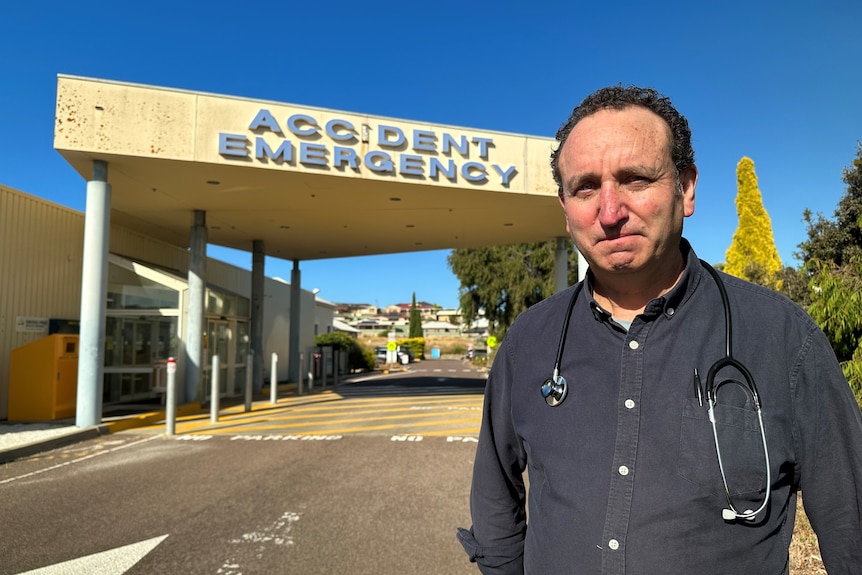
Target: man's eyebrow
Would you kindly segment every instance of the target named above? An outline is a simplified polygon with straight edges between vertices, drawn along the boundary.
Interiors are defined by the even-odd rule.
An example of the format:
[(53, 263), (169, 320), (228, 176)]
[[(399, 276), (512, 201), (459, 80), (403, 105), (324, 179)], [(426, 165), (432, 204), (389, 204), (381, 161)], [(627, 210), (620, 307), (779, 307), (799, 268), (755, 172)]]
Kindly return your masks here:
[[(655, 166), (643, 164), (636, 164), (619, 167), (615, 172), (615, 175), (626, 175), (641, 174), (657, 178), (665, 171), (663, 166)], [(575, 173), (563, 182), (564, 189), (571, 189), (585, 182), (601, 180), (601, 176), (593, 172), (584, 172), (582, 173)]]
[(644, 174), (657, 177), (662, 174), (664, 170), (664, 166), (654, 166), (642, 164), (635, 164), (637, 165), (625, 166), (619, 169), (617, 173), (626, 174)]

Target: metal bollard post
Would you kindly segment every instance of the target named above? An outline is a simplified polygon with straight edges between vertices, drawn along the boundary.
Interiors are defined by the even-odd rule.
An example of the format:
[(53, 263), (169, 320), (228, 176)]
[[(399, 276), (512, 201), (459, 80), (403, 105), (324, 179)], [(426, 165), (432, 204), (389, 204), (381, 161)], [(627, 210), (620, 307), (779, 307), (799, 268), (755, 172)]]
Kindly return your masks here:
[(321, 375), (322, 387), (325, 391), (326, 386), (327, 374), (327, 355), (328, 355), (325, 351), (321, 354), (322, 356), (322, 364)]
[(175, 435), (176, 421), (176, 359), (170, 356), (167, 360), (166, 403), (166, 435), (170, 437)]
[(271, 404), (277, 404), (277, 368), (278, 358), (277, 354), (273, 352), (271, 361), (270, 388), (270, 400)]
[(245, 393), (245, 412), (251, 411), (252, 404), (253, 370), (253, 352), (250, 352), (246, 358), (246, 370)]
[(219, 414), (219, 363), (220, 363), (218, 355), (214, 355), (212, 360), (211, 375), (212, 384), (210, 401), (211, 407), (210, 419), (212, 423), (218, 422)]

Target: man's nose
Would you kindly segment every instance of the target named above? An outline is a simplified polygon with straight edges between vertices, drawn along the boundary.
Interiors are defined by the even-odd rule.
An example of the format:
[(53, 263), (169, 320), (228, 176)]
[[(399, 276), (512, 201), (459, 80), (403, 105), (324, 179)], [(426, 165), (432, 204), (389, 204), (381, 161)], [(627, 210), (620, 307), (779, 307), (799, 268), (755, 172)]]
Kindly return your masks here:
[(607, 227), (615, 227), (623, 220), (627, 218), (627, 210), (624, 199), (618, 187), (615, 183), (607, 183), (602, 186), (600, 197), (599, 220), (602, 226)]

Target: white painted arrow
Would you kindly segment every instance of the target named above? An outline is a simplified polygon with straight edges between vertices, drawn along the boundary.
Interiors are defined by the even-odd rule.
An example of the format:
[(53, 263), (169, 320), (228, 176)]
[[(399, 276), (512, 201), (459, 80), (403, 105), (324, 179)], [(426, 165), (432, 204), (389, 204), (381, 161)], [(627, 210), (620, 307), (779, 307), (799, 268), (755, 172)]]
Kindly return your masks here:
[(122, 575), (162, 542), (168, 535), (158, 537), (80, 558), (26, 572), (18, 575), (70, 575), (74, 574), (99, 575)]

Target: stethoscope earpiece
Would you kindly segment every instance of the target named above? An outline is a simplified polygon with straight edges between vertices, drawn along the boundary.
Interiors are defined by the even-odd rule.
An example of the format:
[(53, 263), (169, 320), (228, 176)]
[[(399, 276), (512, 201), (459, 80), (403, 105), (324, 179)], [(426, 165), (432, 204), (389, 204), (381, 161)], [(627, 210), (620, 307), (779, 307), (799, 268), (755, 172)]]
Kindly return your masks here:
[(553, 407), (558, 405), (565, 399), (568, 390), (567, 383), (562, 376), (557, 375), (552, 378), (550, 378), (545, 381), (541, 388), (542, 394), (547, 404)]

